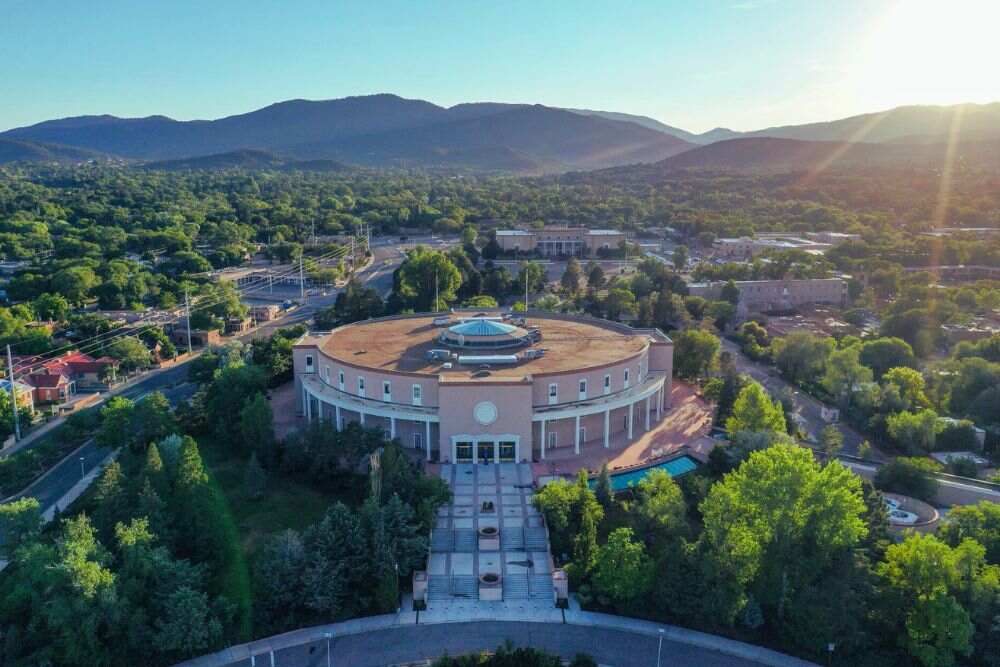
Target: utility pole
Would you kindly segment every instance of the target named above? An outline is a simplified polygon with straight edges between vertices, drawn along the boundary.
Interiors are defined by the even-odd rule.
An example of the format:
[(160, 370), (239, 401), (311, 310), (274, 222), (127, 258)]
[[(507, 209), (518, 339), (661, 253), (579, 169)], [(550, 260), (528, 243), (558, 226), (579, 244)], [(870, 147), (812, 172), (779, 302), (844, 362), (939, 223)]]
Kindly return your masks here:
[(15, 437), (15, 441), (20, 441), (21, 435), (19, 425), (19, 420), (16, 389), (13, 368), (10, 344), (7, 344), (6, 349), (8, 369), (8, 377), (10, 384), (10, 393), (11, 397), (13, 418)]
[(312, 226), (311, 231), (311, 245), (315, 247), (316, 245), (315, 219), (313, 219), (311, 223)]
[(300, 299), (304, 300), (305, 295), (304, 290), (304, 256), (300, 254), (299, 280), (300, 278)]
[(528, 310), (529, 296), (529, 282), (528, 265), (526, 264), (522, 270), (524, 276), (525, 286), (525, 300), (524, 304), (525, 308), (525, 313), (526, 315)]
[(190, 320), (190, 308), (189, 295), (188, 291), (185, 291), (185, 308), (186, 318), (187, 340), (188, 353), (191, 354), (192, 352), (191, 325)]
[(438, 274), (436, 271), (435, 276), (435, 297), (433, 309), (433, 313), (438, 311), (439, 290), (438, 285)]

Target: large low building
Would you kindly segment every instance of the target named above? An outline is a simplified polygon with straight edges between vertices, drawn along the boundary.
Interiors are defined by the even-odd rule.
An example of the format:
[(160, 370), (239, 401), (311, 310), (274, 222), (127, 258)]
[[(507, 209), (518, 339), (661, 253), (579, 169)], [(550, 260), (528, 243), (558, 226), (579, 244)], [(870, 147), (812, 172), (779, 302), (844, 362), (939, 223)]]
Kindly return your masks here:
[(568, 455), (633, 439), (658, 425), (669, 408), (673, 347), (669, 338), (656, 329), (637, 329), (604, 320), (535, 313), (522, 320), (497, 313), (453, 315), (444, 327), (440, 315), (399, 316), (355, 323), (324, 334), (308, 334), (294, 346), (294, 371), (299, 407), (308, 420), (327, 420), (340, 429), (350, 422), (379, 427), (429, 460), (449, 462), (504, 462), (544, 460), (555, 448)]
[[(742, 314), (750, 312), (775, 312), (786, 311), (810, 304), (830, 304), (840, 306), (846, 305), (848, 296), (846, 281), (840, 278), (812, 279), (759, 280), (753, 281), (734, 281), (739, 293), (738, 311)], [(724, 282), (704, 282), (688, 284), (689, 295), (715, 300), (720, 298)]]
[(588, 229), (581, 227), (548, 227), (535, 230), (499, 230), (495, 231), (497, 243), (503, 252), (511, 252), (536, 253), (543, 256), (597, 256), (603, 251), (617, 250), (626, 237), (623, 232), (615, 230)]

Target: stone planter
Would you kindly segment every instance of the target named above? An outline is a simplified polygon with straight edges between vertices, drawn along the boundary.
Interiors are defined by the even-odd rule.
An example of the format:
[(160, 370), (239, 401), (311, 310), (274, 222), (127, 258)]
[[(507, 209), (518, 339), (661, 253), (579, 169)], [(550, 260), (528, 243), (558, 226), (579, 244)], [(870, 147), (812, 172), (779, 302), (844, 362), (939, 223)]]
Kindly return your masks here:
[(501, 576), (496, 573), (485, 573), (479, 576), (479, 601), (502, 601), (502, 585)]
[(500, 547), (500, 537), (498, 528), (494, 526), (481, 526), (478, 531), (478, 547), (479, 551), (499, 551)]

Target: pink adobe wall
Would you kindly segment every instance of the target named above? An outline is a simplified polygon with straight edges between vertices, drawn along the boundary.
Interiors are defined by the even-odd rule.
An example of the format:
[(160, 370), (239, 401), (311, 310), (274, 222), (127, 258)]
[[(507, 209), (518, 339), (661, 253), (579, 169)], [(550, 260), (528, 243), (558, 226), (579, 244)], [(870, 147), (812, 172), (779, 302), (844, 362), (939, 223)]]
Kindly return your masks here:
[(647, 353), (643, 352), (627, 360), (588, 371), (551, 374), (533, 374), (533, 404), (540, 406), (548, 405), (548, 394), (549, 384), (558, 384), (558, 404), (575, 402), (579, 400), (579, 381), (587, 379), (587, 399), (603, 395), (604, 375), (611, 374), (611, 395), (624, 390), (624, 369), (629, 367), (629, 387), (635, 387), (638, 382), (640, 363), (645, 363)]
[[(477, 435), (500, 434), (511, 434), (519, 436), (519, 452), (521, 460), (530, 461), (532, 448), (532, 426), (531, 384), (522, 381), (498, 382), (484, 383), (444, 383), (439, 388), (440, 405), (438, 411), (441, 427), (439, 439), (441, 461), (449, 461), (451, 457), (451, 436), (462, 434)], [(473, 416), (474, 406), (483, 401), (490, 401), (497, 407), (498, 417), (494, 423), (485, 426), (478, 423)]]
[(338, 372), (343, 370), (345, 377), (344, 391), (356, 396), (359, 376), (365, 378), (365, 397), (382, 401), (382, 383), (388, 380), (391, 384), (391, 402), (406, 405), (412, 405), (412, 385), (417, 384), (422, 387), (422, 406), (434, 407), (438, 406), (438, 384), (436, 376), (420, 376), (370, 369), (360, 369), (332, 359), (321, 351), (317, 350), (316, 353), (320, 360), (318, 372), (321, 379), (327, 381), (323, 369), (329, 367), (329, 385), (339, 389)]

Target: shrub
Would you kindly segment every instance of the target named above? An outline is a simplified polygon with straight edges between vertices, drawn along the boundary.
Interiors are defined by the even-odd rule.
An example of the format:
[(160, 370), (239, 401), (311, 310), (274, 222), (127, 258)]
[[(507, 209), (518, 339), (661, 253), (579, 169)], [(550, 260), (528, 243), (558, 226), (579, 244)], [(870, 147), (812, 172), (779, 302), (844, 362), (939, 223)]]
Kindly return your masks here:
[(876, 488), (886, 491), (896, 492), (926, 501), (931, 501), (937, 493), (938, 483), (933, 474), (941, 471), (943, 467), (931, 460), (918, 457), (900, 457), (880, 467), (875, 475), (874, 482)]

